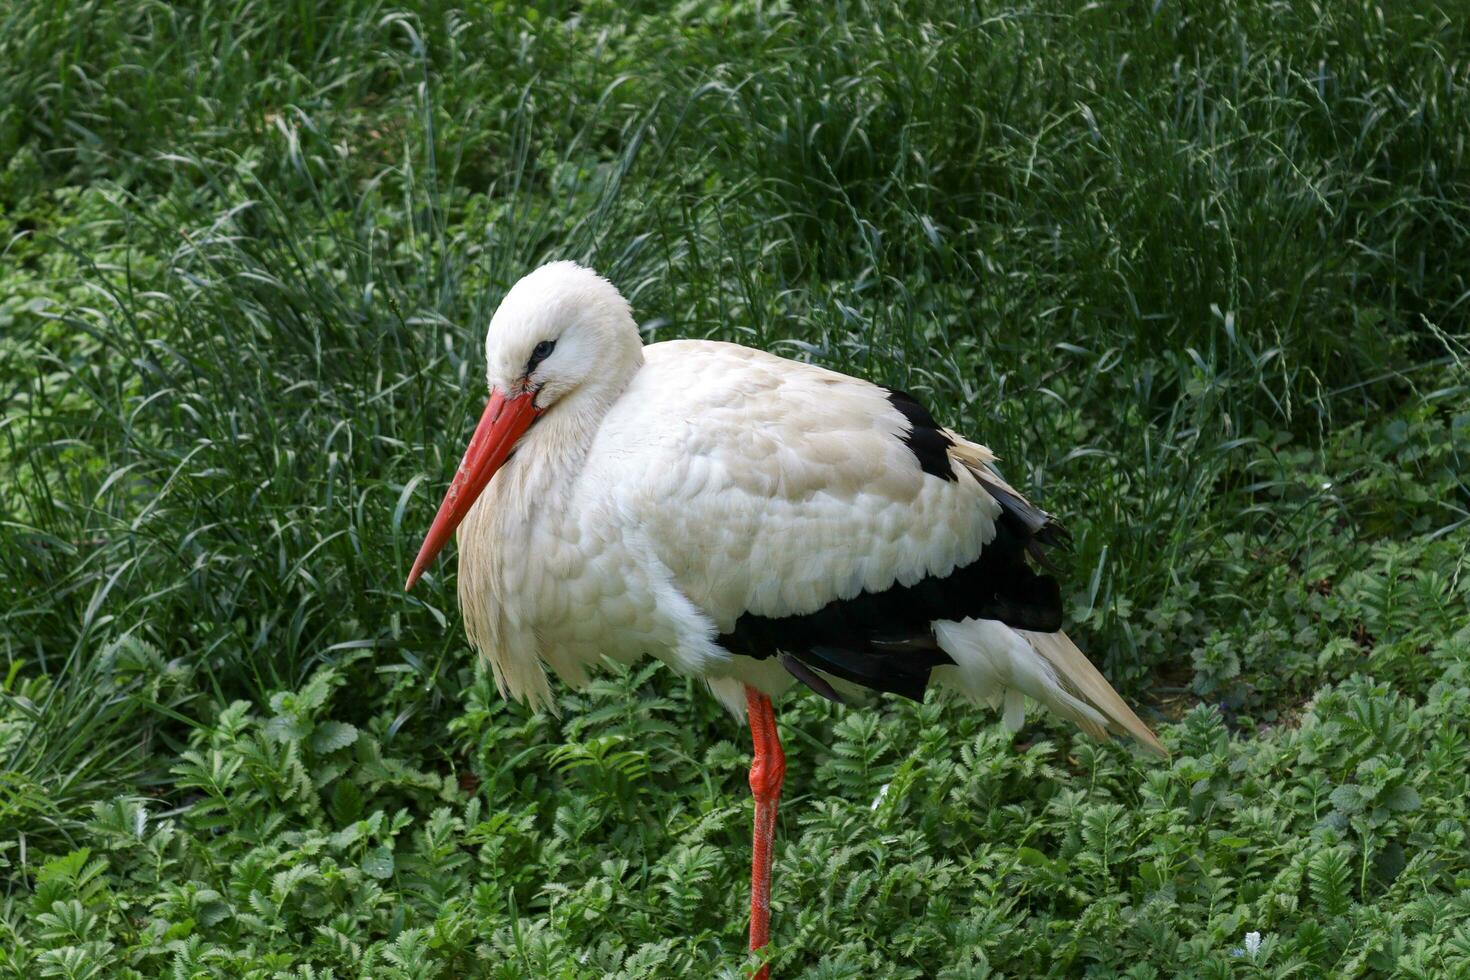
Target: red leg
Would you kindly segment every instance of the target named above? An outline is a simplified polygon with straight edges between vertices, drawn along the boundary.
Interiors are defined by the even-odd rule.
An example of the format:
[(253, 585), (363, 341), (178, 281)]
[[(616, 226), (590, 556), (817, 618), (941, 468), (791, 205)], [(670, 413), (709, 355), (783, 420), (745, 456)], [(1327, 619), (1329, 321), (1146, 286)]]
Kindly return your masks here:
[[(753, 841), (750, 950), (759, 950), (767, 944), (769, 936), (770, 875), (776, 815), (785, 769), (785, 757), (778, 737), (772, 705), (768, 696), (747, 685), (746, 692), (749, 722), (754, 746), (753, 760), (749, 775), (749, 782), (755, 801)], [(762, 966), (753, 980), (769, 980), (769, 966)]]

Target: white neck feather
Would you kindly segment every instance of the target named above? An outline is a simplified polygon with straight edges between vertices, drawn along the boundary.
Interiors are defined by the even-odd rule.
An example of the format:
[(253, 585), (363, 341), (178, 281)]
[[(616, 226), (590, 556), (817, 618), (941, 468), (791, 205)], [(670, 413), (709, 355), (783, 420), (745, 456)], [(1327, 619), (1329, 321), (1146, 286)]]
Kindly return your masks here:
[[(594, 379), (590, 379), (562, 398), (542, 415), (521, 440), (516, 449), (516, 457), (507, 470), (524, 470), (524, 481), (517, 489), (523, 493), (540, 496), (543, 501), (568, 492), (572, 489), (593, 440), (607, 413), (626, 389), (644, 362), (640, 343), (612, 363)], [(536, 503), (532, 500), (515, 503)]]
[[(603, 419), (643, 364), (640, 345), (618, 370), (610, 371), (557, 401), (522, 438), (513, 457), (496, 476), (459, 528), (459, 596), (467, 634), (474, 645), (489, 659), (502, 692), (531, 704), (553, 705), (532, 624), (525, 619), (527, 553), (532, 551), (532, 534), (538, 525), (579, 521), (579, 515), (572, 512), (577, 484), (589, 450)], [(551, 555), (537, 554), (539, 564), (552, 559)]]

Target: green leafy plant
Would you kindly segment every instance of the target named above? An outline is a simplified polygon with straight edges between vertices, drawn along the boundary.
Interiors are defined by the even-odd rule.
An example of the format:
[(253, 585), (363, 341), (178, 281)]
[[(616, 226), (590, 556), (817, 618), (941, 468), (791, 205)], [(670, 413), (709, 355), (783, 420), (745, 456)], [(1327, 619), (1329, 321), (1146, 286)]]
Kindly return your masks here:
[(985, 710), (942, 699), (841, 708), (802, 696), (781, 706), (790, 758), (776, 854), (774, 965), (780, 976), (1470, 977), (1470, 574), (1470, 352), (1464, 320), (1470, 273), (1470, 20), (1452, 5), (785, 4), (221, 3), (13, 3), (0, 20), (0, 503), (0, 977), (741, 977), (757, 964), (743, 953), (749, 828), (745, 733), (694, 684), (651, 666), (612, 666), (550, 717), (505, 704), (460, 637), (451, 561), (406, 597), (398, 583), (478, 405), (481, 335), (498, 295), (525, 270), (553, 256), (593, 262), (629, 294), (648, 340), (707, 336), (758, 345), (916, 391), (943, 420), (995, 447), (1008, 478), (1065, 519), (1076, 543), (1063, 568), (1071, 631), (1158, 728), (1174, 757), (1157, 764), (1035, 718), (1014, 738)]

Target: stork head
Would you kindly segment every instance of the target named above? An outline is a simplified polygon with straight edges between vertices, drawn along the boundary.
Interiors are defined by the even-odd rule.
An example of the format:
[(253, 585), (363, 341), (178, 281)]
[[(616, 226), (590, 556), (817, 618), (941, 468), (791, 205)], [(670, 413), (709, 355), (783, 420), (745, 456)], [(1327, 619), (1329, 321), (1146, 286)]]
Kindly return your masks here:
[(498, 469), (504, 464), (528, 430), (541, 416), (607, 407), (642, 362), (641, 339), (628, 303), (611, 283), (594, 272), (570, 261), (547, 263), (519, 280), (504, 297), (488, 327), (486, 341), (488, 402), (467, 449), (415, 561), (405, 588), (411, 588), (431, 561), (439, 554)]
[(565, 260), (544, 265), (519, 280), (504, 297), (488, 327), (486, 339), (487, 379), (490, 392), (501, 391), (509, 397), (532, 391), (537, 412), (547, 412), (562, 399), (587, 386), (601, 388), (614, 378), (621, 388), (628, 363), (641, 360), (641, 341), (628, 303), (612, 284), (591, 270)]

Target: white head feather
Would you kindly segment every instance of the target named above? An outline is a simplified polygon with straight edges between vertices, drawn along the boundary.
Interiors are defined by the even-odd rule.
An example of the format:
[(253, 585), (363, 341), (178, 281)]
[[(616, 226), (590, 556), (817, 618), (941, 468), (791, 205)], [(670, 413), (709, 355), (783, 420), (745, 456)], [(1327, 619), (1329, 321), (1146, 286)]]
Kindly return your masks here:
[[(591, 270), (566, 260), (543, 265), (518, 281), (505, 296), (490, 323), (486, 335), (487, 381), (491, 388), (512, 395), (529, 388), (537, 390), (536, 403), (543, 411), (570, 397), (604, 406), (621, 391), (643, 360), (641, 339), (628, 303), (612, 284)], [(532, 364), (533, 356), (539, 344), (553, 344), (550, 354)]]

